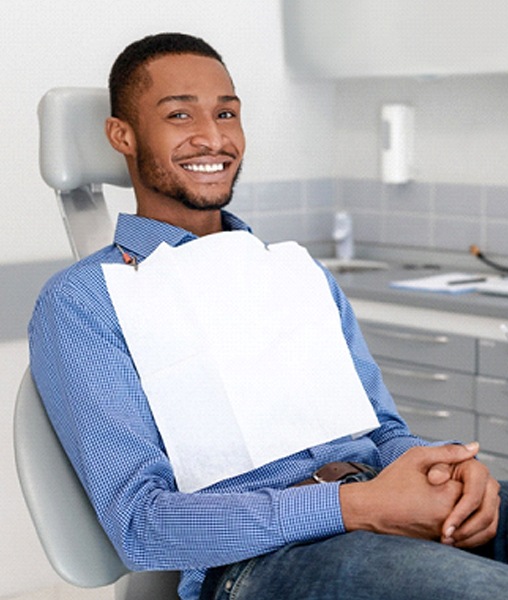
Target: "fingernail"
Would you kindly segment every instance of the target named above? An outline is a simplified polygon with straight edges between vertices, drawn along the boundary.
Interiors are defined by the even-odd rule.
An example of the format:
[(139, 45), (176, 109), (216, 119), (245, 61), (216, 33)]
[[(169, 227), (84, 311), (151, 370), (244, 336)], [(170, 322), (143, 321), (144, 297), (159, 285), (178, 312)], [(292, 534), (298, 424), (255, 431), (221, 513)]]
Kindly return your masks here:
[(466, 443), (465, 447), (468, 451), (472, 451), (473, 452), (478, 450), (479, 449), (479, 445), (478, 442), (471, 442), (467, 444)]
[(450, 526), (445, 532), (445, 538), (450, 539), (448, 538), (452, 538), (453, 534), (455, 531), (455, 526)]

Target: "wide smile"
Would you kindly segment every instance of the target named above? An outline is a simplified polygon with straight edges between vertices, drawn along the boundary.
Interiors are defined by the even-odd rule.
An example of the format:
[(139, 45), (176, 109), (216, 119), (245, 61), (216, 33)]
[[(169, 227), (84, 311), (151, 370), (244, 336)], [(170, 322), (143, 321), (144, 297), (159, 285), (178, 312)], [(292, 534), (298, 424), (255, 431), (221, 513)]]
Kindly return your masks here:
[(228, 165), (223, 162), (218, 163), (187, 163), (181, 164), (184, 170), (193, 172), (198, 173), (215, 173), (224, 171)]
[(213, 184), (226, 183), (230, 182), (232, 170), (229, 168), (235, 164), (235, 157), (222, 154), (219, 156), (200, 156), (184, 158), (178, 161), (179, 165), (190, 179), (199, 184)]

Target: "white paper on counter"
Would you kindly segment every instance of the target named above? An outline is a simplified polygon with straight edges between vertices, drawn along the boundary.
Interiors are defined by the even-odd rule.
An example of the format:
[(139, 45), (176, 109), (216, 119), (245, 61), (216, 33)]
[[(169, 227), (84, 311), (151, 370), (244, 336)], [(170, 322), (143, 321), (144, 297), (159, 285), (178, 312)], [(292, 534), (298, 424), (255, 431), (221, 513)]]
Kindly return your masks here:
[(170, 458), (180, 491), (191, 492), (253, 469), (306, 448), (337, 438), (375, 429), (379, 423), (356, 372), (342, 332), (339, 316), (325, 276), (304, 248), (291, 241), (267, 246), (248, 232), (235, 231), (209, 235), (175, 248), (164, 243), (136, 269), (120, 264), (102, 265), (110, 295), (152, 411)]
[(390, 282), (391, 287), (416, 291), (452, 294), (470, 293), (476, 290), (480, 283), (486, 279), (482, 276), (474, 275), (470, 273), (454, 272), (440, 274), (422, 277), (395, 281)]

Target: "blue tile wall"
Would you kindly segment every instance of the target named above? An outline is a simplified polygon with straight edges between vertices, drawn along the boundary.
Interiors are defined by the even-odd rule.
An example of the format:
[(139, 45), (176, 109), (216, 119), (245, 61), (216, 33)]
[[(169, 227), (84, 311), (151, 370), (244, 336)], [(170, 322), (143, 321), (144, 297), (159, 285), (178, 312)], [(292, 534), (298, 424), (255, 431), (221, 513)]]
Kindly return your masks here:
[[(356, 240), (366, 243), (448, 251), (467, 252), (470, 244), (476, 244), (489, 253), (508, 255), (508, 188), (503, 187), (441, 183), (422, 183), (414, 182), (401, 186), (385, 185), (376, 181), (347, 179), (338, 181), (337, 185), (341, 188), (340, 196), (343, 208), (351, 212), (355, 225)], [(376, 197), (369, 200), (364, 197), (374, 190)]]
[(316, 179), (285, 182), (238, 183), (236, 188), (230, 210), (249, 223), (258, 237), (268, 242), (276, 242), (291, 239), (304, 244), (314, 255), (329, 256), (333, 251), (332, 236), (333, 216), (339, 205), (337, 181), (332, 178)]
[(404, 185), (386, 185), (377, 180), (320, 178), (316, 179), (254, 183), (238, 183), (230, 209), (249, 222), (258, 236), (268, 242), (294, 239), (307, 246), (314, 255), (328, 256), (333, 254), (333, 215), (338, 210), (346, 210), (352, 214), (355, 240), (360, 243), (460, 252), (466, 252), (471, 244), (476, 244), (489, 253), (508, 256), (508, 187), (414, 182)]

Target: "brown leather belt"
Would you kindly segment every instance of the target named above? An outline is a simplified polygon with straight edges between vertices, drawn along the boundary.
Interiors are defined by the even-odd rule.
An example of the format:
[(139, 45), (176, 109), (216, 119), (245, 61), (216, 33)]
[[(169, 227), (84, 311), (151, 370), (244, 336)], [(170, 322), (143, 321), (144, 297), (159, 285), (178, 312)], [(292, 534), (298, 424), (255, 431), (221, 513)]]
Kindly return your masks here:
[(343, 462), (337, 461), (326, 464), (319, 469), (309, 478), (294, 485), (295, 487), (312, 484), (321, 483), (344, 481), (366, 480), (375, 477), (378, 471), (372, 467), (361, 463), (351, 462)]

